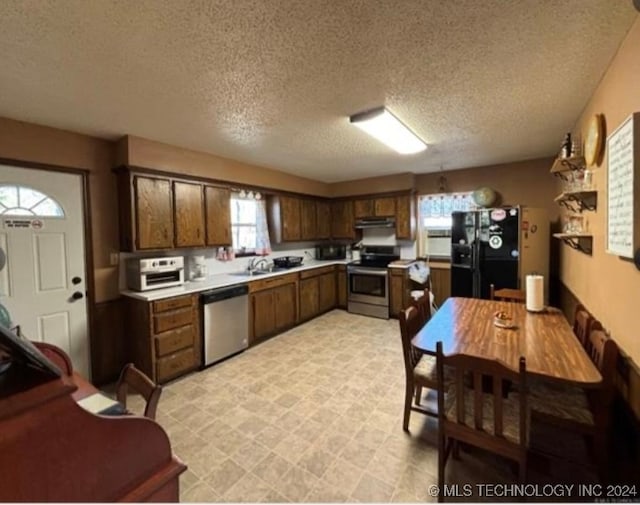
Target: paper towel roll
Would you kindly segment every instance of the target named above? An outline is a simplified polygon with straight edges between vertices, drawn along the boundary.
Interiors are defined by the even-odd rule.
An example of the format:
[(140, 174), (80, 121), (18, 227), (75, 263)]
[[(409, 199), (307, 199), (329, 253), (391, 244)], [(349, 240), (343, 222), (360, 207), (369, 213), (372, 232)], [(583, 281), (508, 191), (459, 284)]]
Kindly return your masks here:
[(526, 308), (528, 311), (537, 312), (544, 310), (544, 277), (540, 275), (526, 275)]

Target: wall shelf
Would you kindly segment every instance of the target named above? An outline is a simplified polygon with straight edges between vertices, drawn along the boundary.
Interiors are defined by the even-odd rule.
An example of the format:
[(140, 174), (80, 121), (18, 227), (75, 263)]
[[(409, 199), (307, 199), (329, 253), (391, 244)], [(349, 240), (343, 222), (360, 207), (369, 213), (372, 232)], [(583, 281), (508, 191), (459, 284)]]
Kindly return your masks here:
[(581, 191), (570, 191), (564, 192), (557, 196), (554, 201), (570, 210), (572, 212), (581, 212), (585, 210), (595, 211), (597, 206), (597, 190), (583, 190)]
[(593, 237), (591, 234), (581, 233), (554, 233), (553, 237), (563, 241), (567, 245), (574, 249), (582, 252), (591, 256), (592, 252), (592, 243)]
[(584, 171), (586, 168), (586, 161), (584, 156), (574, 156), (567, 158), (557, 158), (555, 159), (550, 172), (564, 180), (569, 180), (565, 172), (578, 171)]

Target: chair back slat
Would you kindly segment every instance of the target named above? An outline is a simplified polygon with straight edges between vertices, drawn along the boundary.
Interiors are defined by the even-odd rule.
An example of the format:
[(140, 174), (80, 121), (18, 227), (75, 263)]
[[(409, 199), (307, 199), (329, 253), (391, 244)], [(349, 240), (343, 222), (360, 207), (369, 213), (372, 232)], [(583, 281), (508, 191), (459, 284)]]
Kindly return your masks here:
[[(457, 423), (465, 425), (470, 429), (487, 432), (497, 437), (504, 438), (504, 407), (503, 403), (504, 383), (510, 381), (519, 385), (520, 411), (520, 425), (526, 430), (527, 424), (526, 387), (526, 366), (524, 358), (520, 358), (520, 366), (517, 372), (496, 361), (461, 354), (451, 356), (437, 355), (438, 362), (442, 361), (443, 366), (450, 367), (454, 370), (455, 378), (456, 419)], [(464, 377), (468, 375), (472, 378), (471, 390), (467, 393), (473, 395), (473, 419), (471, 427), (466, 421), (466, 405), (471, 408), (469, 404), (465, 403), (465, 390), (469, 390), (469, 385), (465, 385)], [(489, 430), (486, 426), (487, 422), (483, 411), (487, 395), (491, 396), (493, 407), (493, 414), (490, 418), (493, 422), (493, 429)], [(492, 385), (492, 391), (485, 390), (485, 384)], [(491, 381), (487, 382), (483, 381), (483, 376), (491, 377)], [(444, 386), (439, 384), (439, 395), (444, 391)], [(522, 434), (526, 435), (526, 431)]]
[(502, 395), (503, 389), (502, 390), (503, 383), (498, 377), (494, 376), (493, 379), (494, 405), (494, 435), (502, 437), (503, 435), (503, 399)]
[(421, 326), (423, 326), (430, 320), (431, 316), (431, 312), (430, 291), (428, 288), (425, 288), (421, 297), (413, 304), (417, 307), (420, 314)]
[(405, 367), (405, 370), (408, 376), (412, 376), (415, 367), (420, 359), (420, 353), (412, 344), (412, 339), (422, 327), (419, 309), (413, 305), (399, 312), (399, 321)]
[(600, 322), (593, 320), (586, 342), (585, 349), (600, 372), (603, 379), (603, 389), (613, 391), (616, 367), (619, 351), (618, 347), (614, 340), (609, 337), (604, 330)]
[(576, 308), (574, 319), (574, 324), (573, 329), (574, 333), (583, 346), (584, 348), (588, 339), (588, 335), (593, 319), (590, 314), (583, 305), (579, 304)]
[(146, 403), (144, 416), (155, 420), (157, 407), (162, 390), (162, 387), (154, 383), (148, 376), (138, 369), (132, 363), (128, 363), (123, 369), (117, 384), (116, 392), (117, 400), (126, 407), (129, 388), (139, 394), (144, 398)]
[(482, 375), (477, 372), (473, 372), (474, 414), (474, 421), (475, 429), (480, 430), (483, 428), (483, 398)]
[(465, 423), (465, 408), (464, 401), (465, 403), (464, 378), (464, 370), (460, 369), (456, 369), (455, 372), (456, 381), (455, 379), (456, 401), (456, 418), (458, 423)]

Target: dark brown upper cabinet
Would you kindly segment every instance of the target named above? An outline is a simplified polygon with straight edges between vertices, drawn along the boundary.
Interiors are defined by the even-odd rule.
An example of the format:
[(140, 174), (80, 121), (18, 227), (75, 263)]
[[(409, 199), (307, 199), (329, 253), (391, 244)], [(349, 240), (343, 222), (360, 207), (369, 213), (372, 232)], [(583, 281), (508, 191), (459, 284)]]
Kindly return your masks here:
[(376, 198), (374, 201), (374, 210), (375, 216), (384, 217), (390, 217), (395, 216), (396, 210), (396, 201), (394, 197), (383, 197), (381, 198)]
[(314, 240), (318, 238), (317, 229), (317, 214), (316, 201), (309, 199), (302, 199), (300, 202), (300, 237), (302, 241)]
[(197, 247), (205, 245), (205, 226), (204, 197), (203, 186), (199, 184), (174, 181), (173, 186), (175, 229), (175, 247)]
[(331, 234), (333, 239), (355, 239), (354, 218), (354, 206), (352, 200), (332, 200), (331, 217)]
[(331, 239), (331, 206), (329, 201), (319, 200), (316, 203), (316, 231), (317, 239)]
[(415, 195), (411, 194), (406, 194), (408, 195), (397, 196), (395, 204), (396, 208), (396, 238), (400, 240), (415, 240), (416, 228)]
[(355, 199), (354, 202), (354, 216), (356, 219), (374, 216), (374, 203), (373, 199)]
[(210, 186), (205, 186), (206, 231), (206, 244), (210, 246), (232, 246), (230, 200), (231, 196), (230, 189)]
[[(133, 181), (133, 218), (135, 222), (135, 248), (139, 250), (169, 248), (173, 247), (173, 235), (174, 231), (173, 222), (173, 207), (171, 183), (168, 179), (143, 176), (134, 176)], [(129, 243), (133, 242), (129, 238)]]

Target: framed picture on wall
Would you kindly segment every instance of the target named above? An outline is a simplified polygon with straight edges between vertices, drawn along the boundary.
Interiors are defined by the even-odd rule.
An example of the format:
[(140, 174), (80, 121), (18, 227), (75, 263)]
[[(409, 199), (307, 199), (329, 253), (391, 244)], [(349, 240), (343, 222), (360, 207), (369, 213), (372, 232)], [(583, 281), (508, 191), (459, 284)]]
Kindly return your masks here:
[(612, 254), (626, 258), (633, 258), (635, 249), (640, 243), (636, 224), (640, 215), (640, 201), (638, 188), (640, 187), (640, 174), (638, 166), (640, 162), (639, 150), (640, 142), (640, 113), (633, 113), (608, 136), (606, 145), (607, 157), (607, 225), (606, 252)]

